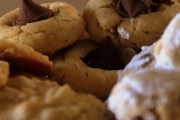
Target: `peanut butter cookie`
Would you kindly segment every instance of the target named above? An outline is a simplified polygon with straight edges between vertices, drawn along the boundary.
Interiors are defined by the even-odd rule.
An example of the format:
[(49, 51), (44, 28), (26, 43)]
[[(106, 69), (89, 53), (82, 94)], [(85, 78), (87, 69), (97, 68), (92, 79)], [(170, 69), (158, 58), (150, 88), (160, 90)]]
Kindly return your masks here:
[(87, 24), (87, 30), (90, 36), (94, 41), (99, 43), (102, 42), (105, 37), (110, 37), (114, 43), (122, 47), (122, 46), (125, 47), (140, 48), (144, 45), (149, 45), (153, 43), (154, 41), (158, 40), (171, 19), (180, 11), (180, 1), (178, 0), (156, 0), (158, 1), (150, 0), (90, 0), (87, 5), (83, 14), (83, 16)]
[(117, 70), (121, 69), (125, 68), (124, 67), (132, 57), (135, 53), (132, 49), (119, 49), (119, 48), (115, 46), (109, 41), (105, 41), (99, 46), (91, 41), (85, 40), (84, 41), (78, 42), (63, 53), (61, 52), (54, 55), (52, 59), (54, 66), (51, 77), (56, 80), (59, 84), (68, 84), (77, 91), (79, 92), (86, 93), (90, 93), (104, 100), (107, 98), (111, 89), (116, 82), (117, 78)]
[(16, 9), (9, 12), (0, 18), (0, 41), (4, 39), (15, 43), (28, 45), (37, 51), (44, 54), (49, 54), (66, 47), (70, 45), (80, 38), (80, 37), (83, 33), (85, 28), (85, 24), (79, 12), (71, 5), (67, 3), (62, 2), (46, 3), (41, 6), (37, 5), (37, 4), (30, 0), (22, 0), (21, 3), (21, 7), (20, 9)]

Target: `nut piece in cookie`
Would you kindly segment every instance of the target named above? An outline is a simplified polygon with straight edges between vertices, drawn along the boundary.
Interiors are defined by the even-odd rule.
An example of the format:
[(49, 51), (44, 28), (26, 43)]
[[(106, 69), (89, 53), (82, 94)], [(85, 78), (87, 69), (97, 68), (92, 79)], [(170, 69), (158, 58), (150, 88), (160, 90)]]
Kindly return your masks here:
[(127, 47), (136, 48), (134, 49), (140, 48), (144, 45), (150, 45), (159, 39), (164, 30), (172, 18), (179, 12), (180, 12), (180, 2), (177, 0), (176, 1), (172, 0), (89, 0), (89, 1), (86, 6), (84, 11), (83, 16), (87, 25), (87, 32), (88, 32), (90, 36), (95, 42), (100, 43), (104, 40), (105, 37), (110, 37), (114, 43), (120, 46)]
[(5, 39), (12, 42), (27, 45), (31, 47), (35, 50), (41, 53), (46, 54), (50, 54), (55, 52), (56, 51), (66, 47), (72, 44), (78, 40), (83, 33), (85, 29), (85, 24), (83, 19), (80, 14), (73, 6), (69, 4), (64, 2), (60, 2), (46, 3), (41, 6), (37, 4), (30, 0), (22, 0), (21, 3), (20, 9), (18, 8), (9, 12), (0, 18), (0, 41)]
[(43, 55), (35, 51), (30, 47), (25, 45), (17, 44), (7, 41), (3, 40), (5, 41), (0, 41), (1, 42), (0, 47), (0, 60), (4, 60), (9, 62), (10, 63), (10, 67), (15, 69), (17, 70), (21, 70), (21, 69), (25, 70), (29, 70), (33, 72), (35, 72), (41, 74), (49, 74), (51, 72), (53, 65), (51, 61), (50, 62), (48, 56)]
[(105, 40), (102, 44), (98, 46), (98, 45), (88, 40), (84, 40), (86, 41), (81, 41), (75, 44), (70, 48), (65, 51), (64, 53), (62, 52), (55, 54), (52, 59), (54, 66), (51, 76), (54, 79), (60, 84), (69, 84), (74, 89), (79, 92), (86, 93), (90, 93), (101, 99), (105, 100), (109, 94), (110, 91), (113, 86), (116, 82), (117, 78), (117, 70), (125, 68), (124, 67), (126, 63), (127, 65), (128, 59), (130, 62), (130, 60), (135, 53), (132, 49), (124, 48), (126, 49), (119, 49), (119, 47), (114, 46), (112, 42), (108, 40)]

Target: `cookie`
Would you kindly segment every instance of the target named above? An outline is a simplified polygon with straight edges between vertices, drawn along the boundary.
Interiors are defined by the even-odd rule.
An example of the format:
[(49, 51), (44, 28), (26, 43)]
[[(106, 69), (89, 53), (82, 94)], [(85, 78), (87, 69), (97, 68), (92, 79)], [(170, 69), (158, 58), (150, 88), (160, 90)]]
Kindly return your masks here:
[(117, 69), (123, 68), (127, 61), (129, 61), (132, 57), (135, 54), (133, 50), (129, 49), (121, 49), (119, 52), (119, 49), (114, 49), (116, 48), (111, 42), (107, 41), (105, 41), (105, 43), (100, 46), (94, 43), (89, 40), (86, 40), (79, 42), (72, 46), (63, 53), (63, 52), (58, 53), (56, 54), (51, 58), (53, 62), (54, 66), (53, 70), (51, 75), (52, 79), (56, 80), (59, 84), (66, 84), (70, 85), (74, 89), (79, 92), (86, 93), (90, 93), (104, 100), (107, 98), (112, 87), (115, 83), (117, 79)]
[(57, 120), (75, 120), (73, 119), (79, 120), (83, 119), (88, 120), (104, 120), (105, 109), (104, 105), (93, 97), (89, 95), (86, 95), (78, 94), (73, 91), (69, 88), (69, 87), (65, 86), (60, 88), (55, 88), (48, 91), (47, 92), (44, 96), (38, 97), (34, 97), (27, 101), (25, 101), (18, 105), (15, 109), (13, 115), (14, 120), (27, 119), (36, 119)]
[(179, 40), (180, 34), (179, 35), (180, 25), (180, 14), (177, 14), (170, 23), (164, 32), (160, 40), (153, 44), (152, 46), (144, 48), (144, 49), (139, 55), (135, 56), (120, 75), (117, 83), (113, 89), (112, 89), (110, 97), (108, 99), (108, 105), (109, 109), (113, 112), (118, 120), (137, 120), (144, 120), (148, 119), (152, 120), (156, 120), (160, 119), (165, 120), (171, 120), (173, 115), (173, 120), (177, 120), (180, 119), (179, 113), (178, 98), (180, 91), (179, 87), (180, 83), (179, 78), (180, 78), (179, 53), (180, 44)]
[[(78, 40), (83, 33), (85, 28), (85, 24), (79, 12), (71, 5), (67, 3), (63, 2), (59, 2), (47, 3), (43, 4), (43, 8), (39, 10), (39, 8), (34, 2), (30, 1), (26, 2), (22, 2), (22, 8), (20, 8), (20, 12), (19, 14), (19, 9), (16, 9), (11, 11), (4, 15), (0, 18), (0, 41), (5, 39), (8, 41), (14, 42), (15, 43), (28, 45), (37, 51), (44, 54), (49, 54), (66, 47)], [(30, 14), (34, 19), (30, 19), (21, 15), (22, 14), (24, 14), (23, 10)], [(50, 9), (53, 13), (54, 14), (49, 13), (46, 8)], [(26, 22), (27, 21), (31, 23), (25, 23), (25, 25), (20, 25), (25, 21)], [(50, 17), (45, 15), (50, 14)], [(42, 9), (45, 9), (45, 14), (44, 12)], [(33, 12), (37, 12), (38, 13), (33, 13)], [(28, 7), (31, 6), (30, 8)], [(19, 23), (21, 24), (16, 24)]]
[(169, 1), (170, 0), (157, 1), (147, 0), (149, 1), (129, 0), (130, 1), (124, 0), (90, 0), (87, 4), (84, 11), (83, 16), (87, 25), (87, 30), (90, 36), (94, 41), (98, 43), (102, 42), (105, 37), (110, 37), (114, 43), (122, 47), (131, 47), (136, 49), (140, 48), (145, 45), (151, 45), (151, 44), (159, 39), (165, 28), (173, 17), (177, 13), (180, 11), (180, 5), (178, 0), (174, 1), (173, 0)]
[[(133, 58), (132, 58), (131, 62), (127, 65), (123, 72), (123, 74), (128, 74), (134, 72), (138, 70), (152, 68), (174, 69), (178, 69), (180, 67), (179, 58), (180, 58), (179, 51), (180, 45), (179, 40), (180, 34), (178, 33), (180, 29), (180, 14), (177, 14), (171, 21), (165, 30), (162, 36), (157, 42), (150, 46), (144, 47), (141, 53), (140, 53)], [(122, 77), (122, 74), (121, 75)]]
[(180, 71), (178, 70), (156, 69), (146, 69), (139, 71), (125, 76), (113, 89), (111, 95), (108, 100), (108, 106), (110, 110), (114, 113), (117, 119), (118, 120), (159, 120), (157, 119), (166, 120), (178, 120), (180, 119), (180, 115), (179, 113), (180, 109), (179, 105), (180, 83), (179, 79), (180, 77)]
[(50, 61), (48, 56), (42, 54), (35, 51), (30, 47), (26, 45), (18, 44), (4, 40), (1, 40), (0, 43), (0, 60), (8, 61), (10, 65), (11, 69), (20, 70), (29, 71), (44, 75), (46, 75), (50, 73), (53, 67), (53, 65), (51, 61)]
[(9, 73), (9, 64), (7, 62), (1, 61), (0, 62), (0, 87), (4, 86), (8, 81)]
[(0, 88), (0, 108), (1, 106), (0, 113), (0, 119), (5, 120), (14, 120), (13, 116), (13, 112), (16, 106), (24, 101), (29, 100), (31, 97), (36, 96), (41, 96), (45, 94), (46, 92), (47, 91), (52, 88), (58, 87), (58, 85), (56, 83), (52, 82), (46, 80), (42, 81), (36, 78), (32, 78), (30, 79), (26, 77), (22, 76), (16, 76), (18, 77), (8, 78), (8, 81), (6, 85)]
[(7, 84), (2, 88), (0, 88), (0, 107), (4, 109), (0, 109), (0, 118), (4, 120), (22, 120), (26, 119), (27, 120), (36, 119), (57, 120), (57, 119), (66, 120), (72, 120), (76, 119), (79, 120), (83, 119), (90, 120), (104, 120), (106, 109), (104, 104), (93, 96), (89, 95), (81, 94), (74, 92), (70, 87), (66, 86), (59, 86), (54, 82), (43, 80), (43, 81), (36, 78), (32, 78), (30, 79), (26, 77), (22, 76), (18, 76), (16, 77), (10, 78)]

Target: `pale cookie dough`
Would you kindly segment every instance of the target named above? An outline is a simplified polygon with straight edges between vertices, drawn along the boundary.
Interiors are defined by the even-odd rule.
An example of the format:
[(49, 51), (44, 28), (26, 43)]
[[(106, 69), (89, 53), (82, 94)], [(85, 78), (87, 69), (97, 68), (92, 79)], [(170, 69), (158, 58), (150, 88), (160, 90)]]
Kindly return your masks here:
[(117, 70), (104, 70), (102, 69), (89, 67), (82, 59), (91, 51), (95, 50), (97, 47), (97, 45), (91, 42), (86, 40), (87, 41), (82, 41), (76, 44), (65, 52), (64, 54), (61, 53), (54, 56), (52, 59), (54, 66), (51, 77), (56, 80), (59, 84), (68, 84), (78, 92), (89, 93), (93, 94), (99, 98), (104, 99), (106, 99), (111, 89), (115, 83), (117, 79)]
[(83, 33), (85, 28), (85, 24), (79, 12), (72, 6), (66, 3), (62, 2), (56, 2), (52, 3), (47, 3), (42, 5), (50, 9), (54, 12), (55, 15), (47, 19), (35, 22), (29, 23), (25, 25), (17, 26), (13, 26), (12, 24), (17, 18), (19, 9), (14, 9), (16, 10), (11, 11), (0, 18), (0, 41), (4, 39), (5, 39), (12, 42), (20, 44), (24, 44), (30, 46), (35, 49), (35, 50), (44, 54), (47, 54), (52, 53), (58, 50), (66, 47), (70, 45), (80, 38), (80, 37)]
[(34, 72), (40, 74), (45, 74), (45, 75), (50, 73), (53, 67), (53, 65), (51, 61), (50, 62), (49, 57), (33, 50), (32, 48), (26, 45), (18, 44), (11, 42), (10, 42), (6, 40), (1, 40), (0, 43), (0, 60), (4, 60), (9, 62), (11, 67), (12, 68), (18, 70), (31, 70), (29, 71)]
[(0, 87), (4, 86), (8, 81), (9, 73), (9, 64), (7, 62), (1, 61), (0, 62)]
[(105, 110), (105, 106), (99, 101), (93, 97), (94, 96), (88, 95), (78, 94), (73, 91), (67, 86), (63, 86), (65, 87), (54, 88), (50, 89), (44, 96), (37, 97), (33, 97), (27, 101), (23, 102), (16, 107), (13, 113), (13, 119), (16, 120), (33, 120), (31, 119), (40, 120), (104, 120)]
[(153, 43), (155, 41), (159, 39), (165, 28), (169, 22), (173, 17), (174, 15), (180, 11), (180, 2), (179, 0), (173, 1), (172, 5), (168, 5), (162, 4), (159, 8), (157, 12), (153, 12), (146, 14), (141, 14), (136, 17), (132, 18), (125, 18), (120, 16), (116, 11), (114, 7), (115, 0), (90, 0), (86, 6), (83, 16), (87, 24), (87, 30), (91, 38), (95, 41), (99, 43), (103, 41), (105, 37), (109, 36), (115, 44), (117, 44), (121, 46), (126, 46), (134, 48), (139, 48), (144, 45), (149, 45)]
[(89, 95), (79, 94), (73, 91), (70, 87), (66, 86), (58, 86), (57, 83), (46, 80), (41, 80), (34, 78), (29, 79), (29, 78), (22, 76), (18, 76), (14, 78), (10, 78), (10, 79), (5, 87), (0, 88), (0, 119), (3, 120), (33, 120), (31, 119), (38, 120), (104, 120), (106, 109), (104, 104), (99, 100), (98, 100), (93, 96)]
[(13, 111), (16, 106), (22, 102), (30, 99), (31, 97), (36, 96), (41, 96), (45, 94), (46, 94), (47, 91), (52, 88), (58, 87), (58, 85), (56, 83), (48, 81), (47, 80), (41, 81), (38, 79), (34, 78), (30, 79), (26, 77), (22, 76), (18, 76), (18, 77), (8, 79), (8, 83), (3, 87), (0, 88), (0, 119), (3, 120), (14, 120), (13, 115)]
[(179, 120), (180, 118), (179, 95), (180, 97), (180, 71), (178, 70), (155, 69), (154, 69), (147, 69), (136, 72), (137, 73), (132, 73), (124, 77), (119, 83), (115, 85), (110, 96), (108, 100), (108, 106), (110, 110), (114, 113), (117, 119), (118, 120)]

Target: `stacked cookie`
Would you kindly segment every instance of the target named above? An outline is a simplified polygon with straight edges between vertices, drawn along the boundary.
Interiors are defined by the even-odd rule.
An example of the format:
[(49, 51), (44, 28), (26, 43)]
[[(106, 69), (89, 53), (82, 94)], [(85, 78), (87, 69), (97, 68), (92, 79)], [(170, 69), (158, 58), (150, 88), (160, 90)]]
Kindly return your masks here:
[[(140, 48), (145, 45), (150, 45), (159, 39), (165, 28), (169, 22), (180, 10), (180, 2), (177, 0), (161, 0), (157, 1), (149, 0), (90, 0), (84, 10), (83, 16), (70, 4), (63, 2), (46, 3), (39, 5), (30, 0), (21, 0), (20, 8), (11, 11), (0, 18), (0, 76), (2, 79), (0, 81), (0, 105), (3, 110), (0, 109), (0, 120), (55, 120), (105, 120), (103, 119), (114, 120), (113, 115), (107, 110), (106, 106), (103, 102), (107, 100), (111, 90), (119, 78), (118, 84), (113, 90), (108, 100), (108, 106), (119, 120), (124, 119), (151, 120), (160, 118), (159, 113), (163, 112), (164, 106), (158, 103), (159, 107), (163, 106), (158, 113), (155, 107), (156, 103), (152, 103), (153, 107), (144, 105), (141, 106), (141, 102), (146, 99), (152, 101), (157, 98), (157, 103), (161, 95), (169, 101), (168, 95), (176, 90), (169, 92), (167, 89), (172, 82), (172, 87), (177, 88), (180, 83), (175, 84), (171, 80), (171, 73), (174, 79), (179, 79), (178, 71), (173, 69), (179, 65), (178, 58), (178, 53), (175, 48), (178, 43), (179, 38), (178, 33), (178, 17), (172, 22), (165, 32), (161, 40), (149, 47), (143, 47), (144, 50), (133, 58), (133, 56), (141, 51)], [(138, 100), (135, 98), (138, 93), (134, 93), (134, 87), (138, 86), (138, 80), (142, 81), (142, 89), (137, 88), (142, 94)], [(131, 108), (131, 104), (135, 103), (141, 101), (138, 107)], [(131, 87), (134, 94), (132, 101), (128, 101), (131, 94)], [(172, 32), (175, 37), (166, 36), (168, 31)], [(146, 112), (151, 113), (150, 117), (146, 118)], [(172, 100), (176, 100), (177, 93), (175, 95)], [(167, 74), (162, 77), (163, 72)], [(116, 102), (121, 100), (121, 104)], [(166, 111), (169, 115), (171, 111)], [(120, 87), (115, 88), (120, 84)], [(123, 112), (118, 112), (123, 109)], [(126, 93), (126, 86), (128, 90)], [(155, 92), (161, 90), (156, 94)], [(164, 79), (165, 83), (162, 83)]]
[(31, 78), (21, 75), (9, 77), (9, 64), (6, 62), (0, 61), (1, 72), (0, 74), (1, 78), (0, 83), (0, 104), (1, 108), (0, 113), (0, 120), (30, 120), (34, 119), (41, 120), (55, 120), (59, 119), (64, 120), (71, 120), (75, 119), (79, 120), (83, 119), (92, 120), (92, 119), (97, 120), (103, 120), (106, 111), (105, 107), (102, 102), (98, 100), (94, 97), (90, 95), (86, 95), (77, 93), (72, 90), (69, 86), (60, 86), (56, 83), (48, 80), (49, 79), (38, 79), (33, 76)]
[(110, 96), (108, 100), (108, 105), (111, 110), (115, 113), (118, 120), (129, 120), (133, 119), (148, 120), (159, 120), (157, 119), (166, 120), (180, 120), (179, 111), (180, 111), (179, 102), (180, 88), (179, 90), (180, 82), (179, 56), (180, 42), (180, 14), (176, 14), (178, 15), (171, 21), (169, 25), (166, 29), (161, 39), (148, 48), (146, 48), (138, 55), (133, 58), (133, 59), (125, 69), (123, 75), (123, 77), (119, 78), (119, 82), (114, 87)]
[(0, 18), (0, 83), (0, 120), (30, 120), (34, 119), (39, 120), (73, 120), (75, 119), (80, 120), (84, 119), (89, 120), (104, 120), (107, 112), (106, 108), (102, 101), (99, 100), (95, 97), (89, 94), (76, 93), (72, 88), (67, 85), (60, 86), (49, 77), (53, 69), (53, 62), (48, 59), (54, 53), (72, 44), (79, 39), (83, 35), (85, 28), (85, 23), (78, 11), (72, 6), (66, 3), (62, 2), (48, 3), (41, 6), (29, 0), (21, 0), (21, 8), (11, 11)]

